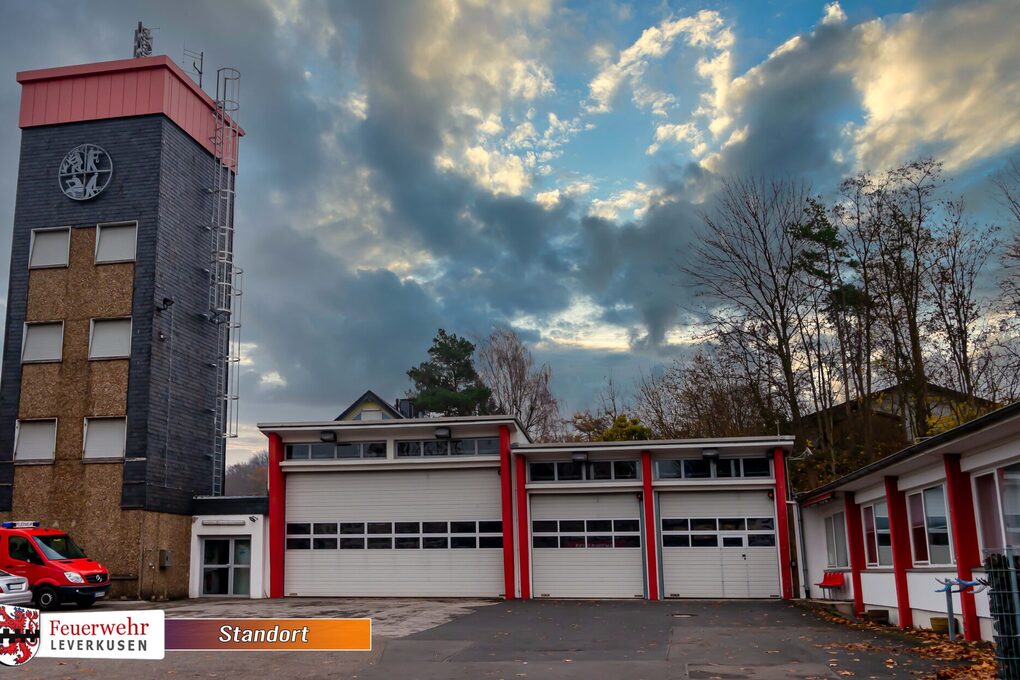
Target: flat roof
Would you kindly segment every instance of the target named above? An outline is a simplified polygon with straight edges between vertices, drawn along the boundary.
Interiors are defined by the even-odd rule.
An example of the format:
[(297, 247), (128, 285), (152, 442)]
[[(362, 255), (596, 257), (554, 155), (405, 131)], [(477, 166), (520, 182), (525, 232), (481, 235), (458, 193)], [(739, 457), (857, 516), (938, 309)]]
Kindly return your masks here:
[(563, 453), (573, 451), (600, 452), (631, 451), (650, 451), (683, 449), (698, 450), (709, 448), (714, 448), (733, 453), (742, 452), (762, 448), (791, 450), (796, 438), (790, 434), (778, 436), (760, 436), (738, 437), (615, 441), (531, 443), (511, 445), (515, 451), (526, 455)]
[(258, 423), (257, 428), (264, 433), (273, 432), (311, 430), (336, 430), (366, 428), (406, 428), (451, 425), (482, 425), (505, 424), (513, 425), (516, 429), (530, 439), (520, 422), (515, 417), (500, 415), (486, 415), (482, 416), (448, 416), (429, 418), (407, 418), (382, 420), (340, 421), (335, 420), (303, 422), (272, 422)]

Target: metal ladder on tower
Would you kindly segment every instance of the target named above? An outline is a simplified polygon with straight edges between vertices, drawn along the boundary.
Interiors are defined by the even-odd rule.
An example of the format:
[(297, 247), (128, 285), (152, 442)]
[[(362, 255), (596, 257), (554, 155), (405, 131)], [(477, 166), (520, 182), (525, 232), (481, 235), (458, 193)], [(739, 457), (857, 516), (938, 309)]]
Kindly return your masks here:
[(235, 184), (240, 131), (237, 121), (239, 109), (239, 70), (221, 67), (217, 72), (215, 123), (211, 140), (214, 152), (214, 176), (211, 191), (213, 202), (212, 219), (210, 227), (211, 245), (209, 304), (209, 320), (216, 325), (215, 371), (214, 442), (212, 457), (212, 495), (223, 495), (227, 439), (237, 437), (238, 367), (240, 360), (240, 317), (243, 271), (235, 266), (233, 253)]

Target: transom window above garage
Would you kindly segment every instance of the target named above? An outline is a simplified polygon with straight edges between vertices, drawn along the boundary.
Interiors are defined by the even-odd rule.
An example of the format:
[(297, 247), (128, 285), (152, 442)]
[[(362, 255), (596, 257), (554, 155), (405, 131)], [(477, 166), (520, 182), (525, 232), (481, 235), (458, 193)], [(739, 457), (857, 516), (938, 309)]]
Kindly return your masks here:
[(656, 478), (661, 480), (674, 479), (700, 479), (767, 478), (772, 477), (771, 459), (763, 457), (725, 458), (714, 460), (698, 457), (655, 461)]
[(678, 518), (661, 518), (662, 547), (740, 547), (775, 547), (776, 543), (774, 518), (768, 517), (682, 517)]
[(533, 547), (537, 549), (548, 548), (641, 548), (640, 520), (634, 519), (586, 519), (536, 520), (532, 522)]
[(534, 482), (627, 481), (640, 480), (640, 468), (637, 461), (595, 461), (589, 462), (565, 461), (563, 462), (533, 462), (529, 464), (529, 481)]
[(397, 458), (414, 457), (453, 456), (499, 455), (499, 438), (491, 438), (434, 439), (396, 441), (396, 454)]
[(286, 545), (289, 550), (310, 550), (443, 549), (502, 549), (502, 522), (498, 520), (453, 520), (449, 521), (361, 521), (326, 523), (288, 523)]
[(301, 444), (288, 444), (285, 448), (285, 457), (289, 460), (322, 460), (345, 459), (378, 459), (387, 457), (387, 449), (385, 440), (368, 442), (315, 443)]

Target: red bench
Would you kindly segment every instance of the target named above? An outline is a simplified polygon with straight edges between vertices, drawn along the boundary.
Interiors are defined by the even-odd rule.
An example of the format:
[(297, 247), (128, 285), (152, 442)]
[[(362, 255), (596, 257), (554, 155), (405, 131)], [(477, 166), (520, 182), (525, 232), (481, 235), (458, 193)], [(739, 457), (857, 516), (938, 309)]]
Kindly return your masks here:
[(846, 584), (844, 572), (825, 572), (822, 580), (814, 585), (821, 588), (826, 596), (832, 597), (832, 591), (844, 589)]

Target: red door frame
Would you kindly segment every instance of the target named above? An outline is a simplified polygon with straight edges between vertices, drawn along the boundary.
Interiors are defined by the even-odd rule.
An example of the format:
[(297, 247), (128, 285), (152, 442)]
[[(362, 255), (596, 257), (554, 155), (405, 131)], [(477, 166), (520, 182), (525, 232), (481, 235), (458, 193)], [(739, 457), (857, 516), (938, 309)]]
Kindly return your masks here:
[(658, 546), (655, 515), (655, 500), (653, 488), (651, 453), (643, 450), (641, 454), (642, 478), (643, 487), (642, 498), (645, 531), (643, 539), (646, 547), (647, 580), (648, 584), (648, 599), (652, 601), (660, 600), (657, 556), (658, 558)]
[(896, 591), (899, 627), (908, 628), (913, 627), (907, 573), (913, 566), (905, 495), (898, 487), (898, 477), (888, 475), (884, 480), (891, 536), (894, 579)]
[[(981, 565), (970, 473), (961, 471), (961, 458), (959, 454), (945, 454), (944, 461), (950, 520), (950, 527), (956, 561), (958, 578), (969, 581), (973, 579), (972, 569)], [(965, 640), (976, 641), (981, 639), (980, 627), (973, 592), (969, 591), (960, 594)]]
[(782, 599), (789, 600), (793, 598), (792, 568), (792, 560), (790, 542), (786, 472), (785, 453), (783, 447), (776, 447), (773, 452), (774, 471), (775, 481), (774, 496), (776, 512), (777, 536), (780, 563)]
[(516, 595), (515, 578), (515, 559), (513, 523), (513, 506), (510, 434), (509, 427), (505, 425), (499, 425), (501, 501), (503, 541), (503, 556), (505, 599), (510, 600), (515, 599)]
[(530, 568), (529, 521), (528, 495), (526, 485), (526, 458), (521, 455), (515, 455), (515, 480), (517, 495), (517, 512), (518, 546), (521, 599), (531, 599)]
[(854, 492), (846, 492), (844, 496), (845, 506), (846, 528), (848, 538), (852, 589), (853, 589), (854, 611), (857, 616), (862, 616), (865, 611), (863, 595), (861, 573), (866, 570), (866, 557), (864, 547), (861, 508), (856, 502)]
[(268, 480), (269, 524), (269, 563), (270, 577), (269, 598), (281, 598), (284, 594), (284, 585), (286, 501), (286, 480), (281, 465), (284, 458), (284, 447), (281, 436), (277, 433), (269, 433)]

